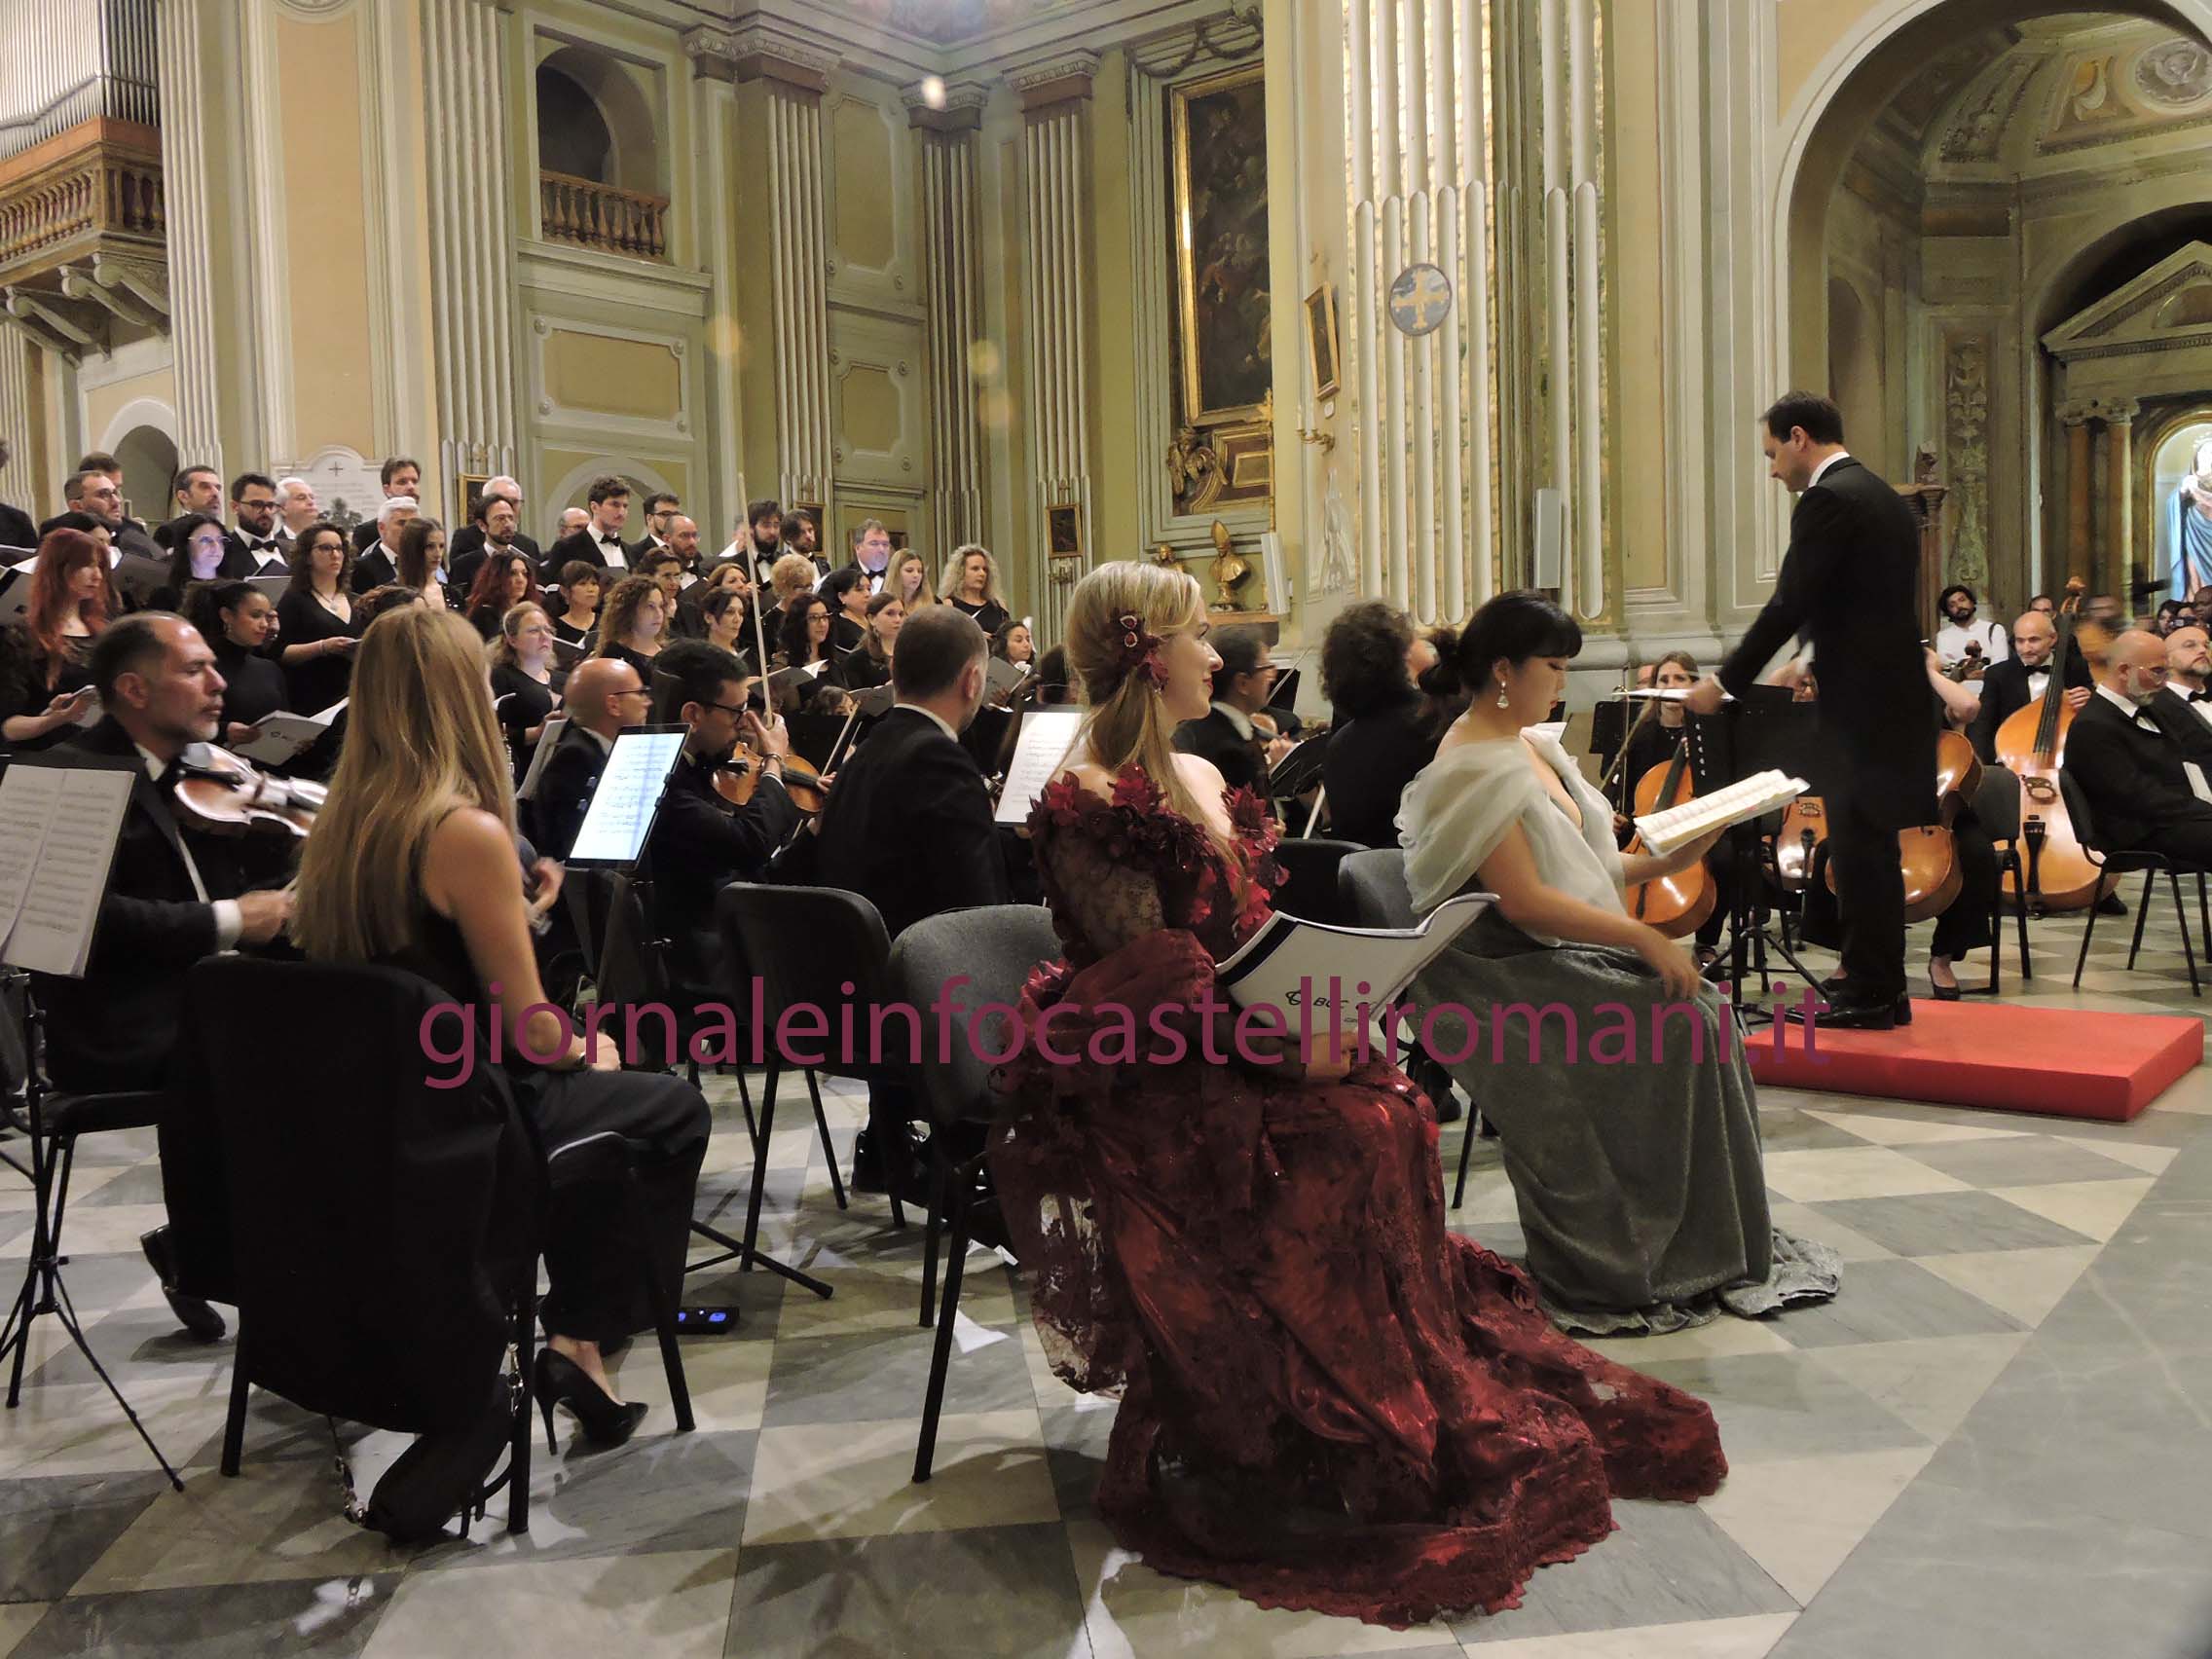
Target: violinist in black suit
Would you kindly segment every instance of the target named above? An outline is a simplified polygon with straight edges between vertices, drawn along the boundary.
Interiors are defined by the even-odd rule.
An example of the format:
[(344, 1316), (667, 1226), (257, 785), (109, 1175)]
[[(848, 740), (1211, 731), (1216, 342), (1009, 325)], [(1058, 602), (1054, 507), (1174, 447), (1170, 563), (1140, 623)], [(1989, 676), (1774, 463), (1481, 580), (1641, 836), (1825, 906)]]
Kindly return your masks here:
[[(2014, 621), (2009, 657), (1989, 667), (1978, 683), (1980, 710), (1969, 729), (1975, 752), (1984, 762), (1996, 760), (1995, 739), (2006, 719), (2043, 696), (2048, 683), (2057, 636), (2050, 615), (2033, 608)], [(2077, 647), (2068, 649), (2063, 684), (2067, 701), (2078, 713), (2088, 699), (2093, 682), (2085, 660)]]
[(594, 657), (580, 662), (568, 678), (563, 697), (567, 720), (538, 777), (534, 795), (532, 820), (536, 846), (549, 857), (566, 860), (572, 848), (616, 735), (623, 729), (644, 724), (649, 712), (649, 694), (636, 666), (618, 657)]
[(1172, 741), (1178, 750), (1198, 756), (1216, 765), (1231, 791), (1248, 786), (1265, 799), (1269, 768), (1294, 746), (1284, 739), (1266, 740), (1256, 731), (1251, 717), (1267, 706), (1278, 672), (1263, 635), (1257, 627), (1232, 626), (1216, 630), (1208, 641), (1221, 660), (1213, 675), (1211, 712), (1179, 726)]
[(2182, 766), (2190, 756), (2154, 718), (2149, 708), (2161, 693), (2169, 675), (2166, 643), (2141, 630), (2120, 634), (2110, 646), (2095, 692), (2074, 720), (2067, 737), (2065, 770), (2087, 798), (2098, 851), (2151, 851), (2190, 865), (2212, 866), (2212, 804), (2197, 798)]
[(1935, 822), (1935, 696), (1926, 674), (1914, 595), (1921, 557), (1918, 525), (1898, 491), (1845, 452), (1841, 412), (1826, 398), (1793, 391), (1777, 402), (1762, 417), (1760, 437), (1773, 476), (1800, 497), (1791, 519), (1790, 544), (1766, 606), (1723, 666), (1691, 690), (1689, 707), (1701, 715), (1719, 712), (1723, 690), (1742, 695), (1780, 647), (1802, 632), (1810, 634), (1820, 683), (1820, 723), (1836, 767), (1823, 788), (1829, 824), (1828, 844), (1842, 916), (1842, 971), (1848, 986), (1834, 995), (1822, 1023), (1844, 1028), (1886, 1030), (1910, 1014), (1905, 992), (1903, 885), (1896, 836), (1900, 829)]
[[(172, 811), (167, 779), (189, 744), (214, 740), (222, 718), (224, 686), (212, 648), (189, 623), (169, 613), (144, 611), (118, 618), (104, 630), (92, 650), (90, 669), (106, 714), (88, 733), (53, 754), (56, 764), (134, 759), (138, 766), (96, 920), (87, 973), (81, 979), (35, 976), (34, 988), (46, 1013), (48, 1071), (55, 1088), (72, 1091), (144, 1090), (162, 1088), (170, 1055), (181, 1039), (187, 971), (202, 958), (236, 946), (267, 944), (282, 930), (290, 914), (291, 897), (282, 891), (247, 891), (247, 879), (225, 839), (185, 830)], [(223, 1320), (204, 1303), (176, 1293), (164, 1231), (143, 1241), (182, 1324), (209, 1342), (223, 1335)]]

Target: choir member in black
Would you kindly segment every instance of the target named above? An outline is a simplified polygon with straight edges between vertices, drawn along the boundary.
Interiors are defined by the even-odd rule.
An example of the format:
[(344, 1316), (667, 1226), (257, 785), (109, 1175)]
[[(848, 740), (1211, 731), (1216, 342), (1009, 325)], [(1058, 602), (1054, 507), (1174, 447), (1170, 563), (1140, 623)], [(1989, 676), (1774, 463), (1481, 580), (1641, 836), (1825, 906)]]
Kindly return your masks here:
[(232, 543), (218, 518), (191, 512), (163, 527), (169, 535), (168, 577), (155, 602), (155, 608), (174, 611), (181, 606), (184, 594), (195, 581), (240, 579), (253, 573), (258, 564)]
[(534, 813), (538, 848), (552, 858), (566, 859), (571, 850), (614, 739), (621, 730), (645, 724), (651, 707), (645, 680), (630, 662), (616, 657), (593, 657), (572, 669), (564, 686), (563, 707), (568, 719), (538, 778)]
[(562, 609), (553, 618), (555, 637), (568, 644), (587, 648), (598, 627), (600, 603), (603, 591), (603, 572), (600, 568), (581, 561), (573, 561), (561, 568), (558, 595)]
[[(677, 968), (692, 983), (708, 983), (719, 949), (715, 936), (714, 896), (728, 881), (758, 881), (775, 854), (800, 827), (802, 816), (782, 783), (782, 764), (790, 744), (784, 722), (772, 715), (765, 724), (746, 704), (752, 681), (739, 659), (699, 642), (678, 642), (663, 652), (656, 700), (658, 720), (687, 726), (683, 749), (666, 789), (645, 849), (654, 914), (661, 935), (672, 940)], [(760, 776), (747, 804), (734, 808), (715, 790), (715, 773), (743, 736), (759, 757)]]
[(801, 554), (788, 553), (779, 557), (772, 568), (768, 580), (773, 608), (766, 618), (771, 641), (777, 637), (780, 624), (779, 612), (788, 611), (801, 597), (816, 591), (817, 572), (813, 564)]
[(1034, 671), (1036, 667), (1036, 655), (1031, 629), (1026, 621), (1017, 618), (1008, 621), (992, 634), (990, 654), (995, 658), (1018, 666), (1028, 666)]
[[(0, 501), (0, 548), (32, 551), (36, 545), (36, 533), (34, 523), (28, 514), (17, 506)], [(6, 437), (0, 437), (0, 470), (5, 470), (11, 460), (11, 448)]]
[(78, 530), (53, 530), (42, 539), (32, 572), (29, 606), (22, 619), (0, 633), (0, 734), (11, 751), (42, 750), (64, 742), (92, 704), (91, 658), (94, 644), (110, 622), (115, 596), (107, 577), (106, 554), (95, 537)]
[[(281, 891), (249, 892), (232, 845), (178, 824), (163, 777), (190, 744), (218, 737), (225, 690), (212, 648), (189, 623), (169, 613), (143, 611), (118, 620), (101, 632), (89, 665), (104, 710), (102, 720), (58, 753), (64, 757), (138, 758), (141, 766), (118, 838), (84, 977), (35, 980), (46, 1014), (46, 1056), (50, 1080), (60, 1090), (95, 1092), (159, 1088), (180, 1040), (188, 969), (217, 951), (268, 943), (283, 929), (291, 911), (291, 896)], [(166, 1228), (147, 1235), (142, 1243), (181, 1324), (203, 1342), (222, 1337), (223, 1320), (205, 1302), (178, 1294)]]
[(623, 659), (637, 669), (642, 679), (649, 685), (657, 657), (662, 653), (667, 608), (660, 585), (645, 575), (629, 575), (615, 582), (608, 594), (602, 614), (595, 656)]
[(1070, 681), (1064, 645), (1053, 645), (1038, 657), (1035, 672), (1038, 687), (1034, 702), (1041, 706), (1070, 705), (1079, 702), (1078, 687)]
[(552, 663), (553, 632), (542, 607), (529, 600), (508, 608), (501, 619), (498, 636), (489, 648), (491, 686), (499, 724), (511, 754), (518, 784), (526, 771), (546, 720), (560, 699), (564, 678)]
[(839, 658), (862, 645), (867, 638), (868, 608), (871, 597), (866, 576), (857, 567), (845, 567), (833, 572), (822, 583), (821, 594), (829, 603), (832, 619), (830, 643), (832, 655)]
[(2069, 728), (2064, 767), (2087, 797), (2099, 851), (2150, 851), (2191, 866), (2212, 866), (2212, 805), (2197, 798), (2187, 777), (2185, 751), (2155, 722), (2147, 707), (2167, 682), (2169, 664), (2165, 643), (2147, 633), (2132, 630), (2116, 637), (2107, 652), (2095, 692)]
[(957, 550), (948, 564), (942, 581), (943, 601), (975, 620), (987, 637), (994, 637), (1008, 622), (1011, 614), (999, 596), (996, 562), (986, 549), (977, 544), (966, 544)]
[[(938, 603), (926, 563), (921, 554), (912, 548), (901, 548), (891, 554), (876, 591), (893, 593), (901, 599), (908, 615), (912, 615), (927, 606)], [(854, 567), (866, 571), (864, 564)]]
[(819, 544), (819, 527), (816, 517), (810, 512), (795, 509), (783, 515), (780, 529), (780, 544), (785, 553), (795, 553), (807, 559), (818, 576), (829, 573), (830, 564)]
[(251, 574), (283, 563), (287, 551), (278, 538), (278, 502), (275, 481), (259, 472), (246, 472), (234, 479), (229, 490), (235, 528), (227, 536), (232, 547), (247, 561), (244, 573)]
[(597, 568), (613, 570), (618, 576), (629, 570), (630, 552), (620, 534), (629, 514), (630, 495), (629, 485), (618, 476), (607, 475), (596, 479), (589, 488), (590, 514), (585, 528), (564, 535), (547, 551), (548, 568), (565, 568), (571, 561), (580, 561)]
[(220, 743), (235, 746), (251, 740), (253, 724), (268, 715), (290, 708), (285, 674), (266, 649), (278, 631), (276, 609), (268, 595), (249, 581), (200, 582), (187, 591), (184, 614), (214, 651), (217, 669), (225, 682)]
[(671, 547), (658, 547), (638, 553), (633, 567), (637, 573), (654, 581), (660, 590), (663, 602), (663, 624), (661, 643), (665, 645), (683, 636), (681, 625), (681, 603), (686, 573), (681, 556)]
[(612, 1131), (643, 1149), (630, 1194), (615, 1180), (556, 1194), (543, 1246), (550, 1290), (538, 1311), (548, 1342), (535, 1362), (539, 1398), (572, 1412), (589, 1443), (614, 1445), (630, 1437), (646, 1409), (623, 1403), (601, 1359), (604, 1347), (650, 1325), (650, 1298), (638, 1271), (626, 1204), (642, 1202), (654, 1272), (674, 1298), (681, 1276), (696, 1180), (712, 1123), (698, 1089), (671, 1075), (622, 1071), (617, 1045), (604, 1037), (592, 1044), (556, 1015), (544, 992), (532, 941), (532, 923), (557, 903), (562, 871), (545, 858), (525, 871), (519, 853), (511, 778), (484, 687), (483, 646), (464, 620), (439, 607), (405, 605), (379, 620), (362, 640), (348, 739), (322, 813), (301, 855), (293, 937), (313, 960), (400, 965), (424, 976), (476, 1017), (498, 1020), (516, 1099), (548, 1147)]
[[(1009, 903), (1008, 875), (981, 773), (959, 738), (976, 717), (986, 686), (987, 639), (971, 618), (947, 606), (931, 606), (903, 624), (893, 669), (894, 706), (840, 769), (823, 813), (814, 859), (823, 880), (859, 893), (875, 905), (892, 939), (922, 918), (956, 908)], [(886, 1174), (876, 1148), (921, 1114), (906, 1089), (871, 1088), (870, 1126), (855, 1150), (855, 1184), (865, 1190), (882, 1190)], [(913, 1158), (893, 1161), (888, 1172), (903, 1197), (913, 1192)], [(897, 603), (888, 591), (877, 600)]]
[[(905, 618), (903, 603), (887, 590), (867, 601), (867, 632), (864, 643), (841, 657), (830, 673), (850, 691), (858, 692), (890, 683), (894, 679), (893, 659)], [(923, 613), (938, 608), (930, 606)]]
[(729, 584), (710, 588), (699, 607), (699, 613), (706, 642), (740, 657), (758, 670), (753, 660), (759, 654), (751, 620), (750, 597), (744, 590)]
[[(363, 519), (354, 529), (350, 543), (358, 570), (382, 537), (387, 559), (395, 559), (401, 520), (396, 520), (387, 532), (383, 519), (392, 501), (404, 498), (408, 504), (407, 516), (411, 517), (418, 504), (421, 474), (420, 464), (408, 457), (389, 457), (380, 466), (380, 485), (386, 499), (378, 504), (378, 516)], [(374, 571), (374, 579), (363, 579), (360, 590), (391, 580), (391, 570), (380, 569)]]
[(1827, 398), (1791, 392), (1766, 410), (1759, 430), (1772, 476), (1800, 496), (1792, 516), (1790, 544), (1768, 603), (1720, 670), (1692, 688), (1690, 709), (1701, 714), (1718, 713), (1724, 689), (1743, 694), (1780, 647), (1803, 631), (1810, 634), (1822, 682), (1821, 727), (1831, 767), (1823, 791), (1829, 828), (1827, 844), (1842, 914), (1842, 968), (1848, 988), (1820, 1019), (1831, 1028), (1888, 1030), (1909, 1014), (1904, 968), (1903, 884), (1897, 840), (1899, 830), (1931, 822), (1935, 811), (1935, 699), (1926, 678), (1915, 601), (1921, 555), (1918, 523), (1894, 488), (1844, 451), (1841, 414)]
[[(2010, 655), (1986, 669), (1978, 684), (1978, 708), (1969, 733), (1976, 753), (1985, 763), (1996, 760), (1996, 733), (2009, 716), (2046, 694), (2057, 635), (2049, 614), (2032, 608), (2013, 622)], [(2077, 649), (2069, 649), (2063, 684), (2065, 698), (2078, 714), (2091, 693), (2092, 682), (2086, 662)]]
[(1373, 848), (1397, 847), (1396, 817), (1403, 789), (1433, 758), (1440, 731), (1432, 725), (1406, 665), (1415, 633), (1407, 613), (1382, 601), (1366, 601), (1346, 608), (1327, 626), (1321, 648), (1322, 689), (1334, 712), (1321, 773), (1332, 834)]
[(1255, 731), (1251, 716), (1266, 706), (1277, 674), (1263, 634), (1254, 626), (1232, 626), (1213, 631), (1209, 641), (1221, 661), (1213, 677), (1212, 707), (1207, 716), (1184, 722), (1175, 732), (1174, 747), (1214, 763), (1231, 791), (1249, 786), (1265, 799), (1269, 768), (1294, 746), (1285, 739), (1263, 740)]
[(279, 658), (286, 676), (290, 708), (304, 714), (316, 714), (347, 697), (353, 653), (364, 626), (350, 589), (351, 558), (343, 530), (320, 521), (298, 535), (291, 558), (291, 581), (277, 604)]
[(502, 476), (488, 481), (479, 499), (472, 523), (456, 533), (449, 549), (449, 575), (452, 582), (465, 592), (472, 586), (478, 566), (484, 558), (518, 551), (532, 562), (534, 580), (542, 556), (535, 541), (520, 532), (520, 486), (514, 479)]
[(398, 579), (399, 547), (407, 526), (416, 516), (419, 505), (411, 494), (387, 498), (364, 543), (357, 528), (354, 539), (356, 551), (349, 582), (354, 593), (364, 593)]
[[(829, 603), (820, 594), (800, 597), (784, 614), (771, 666), (777, 669), (805, 668), (814, 665), (828, 665), (833, 661), (833, 653), (829, 643), (831, 623)], [(811, 678), (820, 682), (820, 672)]]
[(488, 643), (498, 639), (501, 631), (501, 620), (514, 607), (525, 604), (542, 605), (542, 598), (535, 585), (534, 564), (519, 552), (481, 556), (477, 563), (476, 575), (467, 595), (464, 614)]
[(410, 521), (400, 535), (394, 579), (436, 609), (456, 607), (459, 597), (451, 592), (445, 563), (447, 540), (443, 526), (433, 519), (419, 516)]

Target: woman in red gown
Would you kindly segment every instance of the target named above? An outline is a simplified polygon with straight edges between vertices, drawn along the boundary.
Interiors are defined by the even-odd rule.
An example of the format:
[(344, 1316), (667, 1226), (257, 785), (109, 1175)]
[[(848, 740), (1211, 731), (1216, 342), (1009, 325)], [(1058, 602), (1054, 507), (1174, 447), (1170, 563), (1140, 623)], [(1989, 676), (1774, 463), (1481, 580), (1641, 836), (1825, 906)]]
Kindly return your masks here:
[(1610, 1496), (1692, 1499), (1713, 1493), (1727, 1470), (1710, 1410), (1694, 1398), (1593, 1353), (1553, 1329), (1523, 1272), (1447, 1229), (1432, 1106), (1392, 1065), (1202, 1058), (1235, 1054), (1229, 1016), (1199, 1009), (1212, 996), (1213, 967), (1269, 914), (1273, 829), (1249, 791), (1227, 796), (1217, 769), (1171, 747), (1177, 724), (1206, 713), (1214, 657), (1196, 580), (1159, 566), (1124, 562), (1096, 569), (1072, 595), (1065, 645), (1090, 709), (1064, 774), (1046, 789), (1029, 823), (1037, 863), (1067, 958), (1034, 974), (1022, 998), (1025, 1030), (1051, 1029), (1006, 1071), (1010, 1109), (991, 1148), (994, 1178), (1054, 1371), (1080, 1391), (1122, 1390), (1097, 1503), (1119, 1541), (1160, 1571), (1224, 1583), (1254, 1602), (1404, 1625), (1455, 1609), (1511, 1607), (1535, 1567), (1569, 1558), (1607, 1535)]

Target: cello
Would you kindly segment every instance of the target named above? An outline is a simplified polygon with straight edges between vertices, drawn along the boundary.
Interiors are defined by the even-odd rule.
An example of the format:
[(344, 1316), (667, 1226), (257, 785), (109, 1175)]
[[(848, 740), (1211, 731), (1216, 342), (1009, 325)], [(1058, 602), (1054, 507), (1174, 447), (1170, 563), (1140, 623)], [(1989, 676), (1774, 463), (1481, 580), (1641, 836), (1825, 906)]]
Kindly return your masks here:
[(2080, 909), (2098, 901), (2102, 891), (2102, 871), (2088, 857), (2071, 824), (2058, 783), (2066, 733), (2076, 715), (2066, 698), (2065, 670), (2084, 584), (2081, 577), (2072, 577), (2056, 617), (2057, 639), (2044, 694), (2007, 718), (1996, 733), (1994, 748), (1999, 761), (2019, 777), (2022, 794), (2021, 837), (2028, 849), (2025, 896), (2018, 891), (2017, 878), (2008, 871), (2008, 893), (2016, 902), (2034, 903), (2044, 911)]
[[(1710, 870), (1702, 859), (1680, 870), (1635, 886), (1622, 895), (1630, 914), (1671, 939), (1692, 935), (1713, 913), (1718, 893)], [(1688, 738), (1685, 732), (1668, 762), (1648, 768), (1636, 785), (1634, 816), (1642, 816), (1686, 802), (1696, 794), (1689, 767)], [(1640, 835), (1632, 837), (1623, 855), (1646, 853)]]

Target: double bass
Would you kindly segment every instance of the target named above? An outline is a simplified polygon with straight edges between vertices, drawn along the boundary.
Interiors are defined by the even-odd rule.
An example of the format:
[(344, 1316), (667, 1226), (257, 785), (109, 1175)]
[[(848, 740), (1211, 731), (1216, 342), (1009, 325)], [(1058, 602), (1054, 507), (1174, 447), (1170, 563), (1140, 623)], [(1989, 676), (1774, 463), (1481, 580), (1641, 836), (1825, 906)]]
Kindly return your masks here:
[[(2084, 584), (2081, 577), (2072, 577), (2056, 617), (2057, 637), (2044, 694), (2005, 719), (1993, 743), (1998, 760), (2019, 778), (2022, 794), (2021, 838), (2027, 848), (2027, 896), (2018, 893), (2016, 877), (2007, 872), (2008, 891), (2014, 902), (2034, 902), (2045, 911), (2080, 909), (2098, 901), (2102, 888), (2102, 868), (2089, 859), (2070, 822), (2058, 782), (2066, 734), (2076, 715), (2066, 698), (2065, 671)], [(2094, 641), (2103, 631), (2093, 626), (2086, 639)]]

